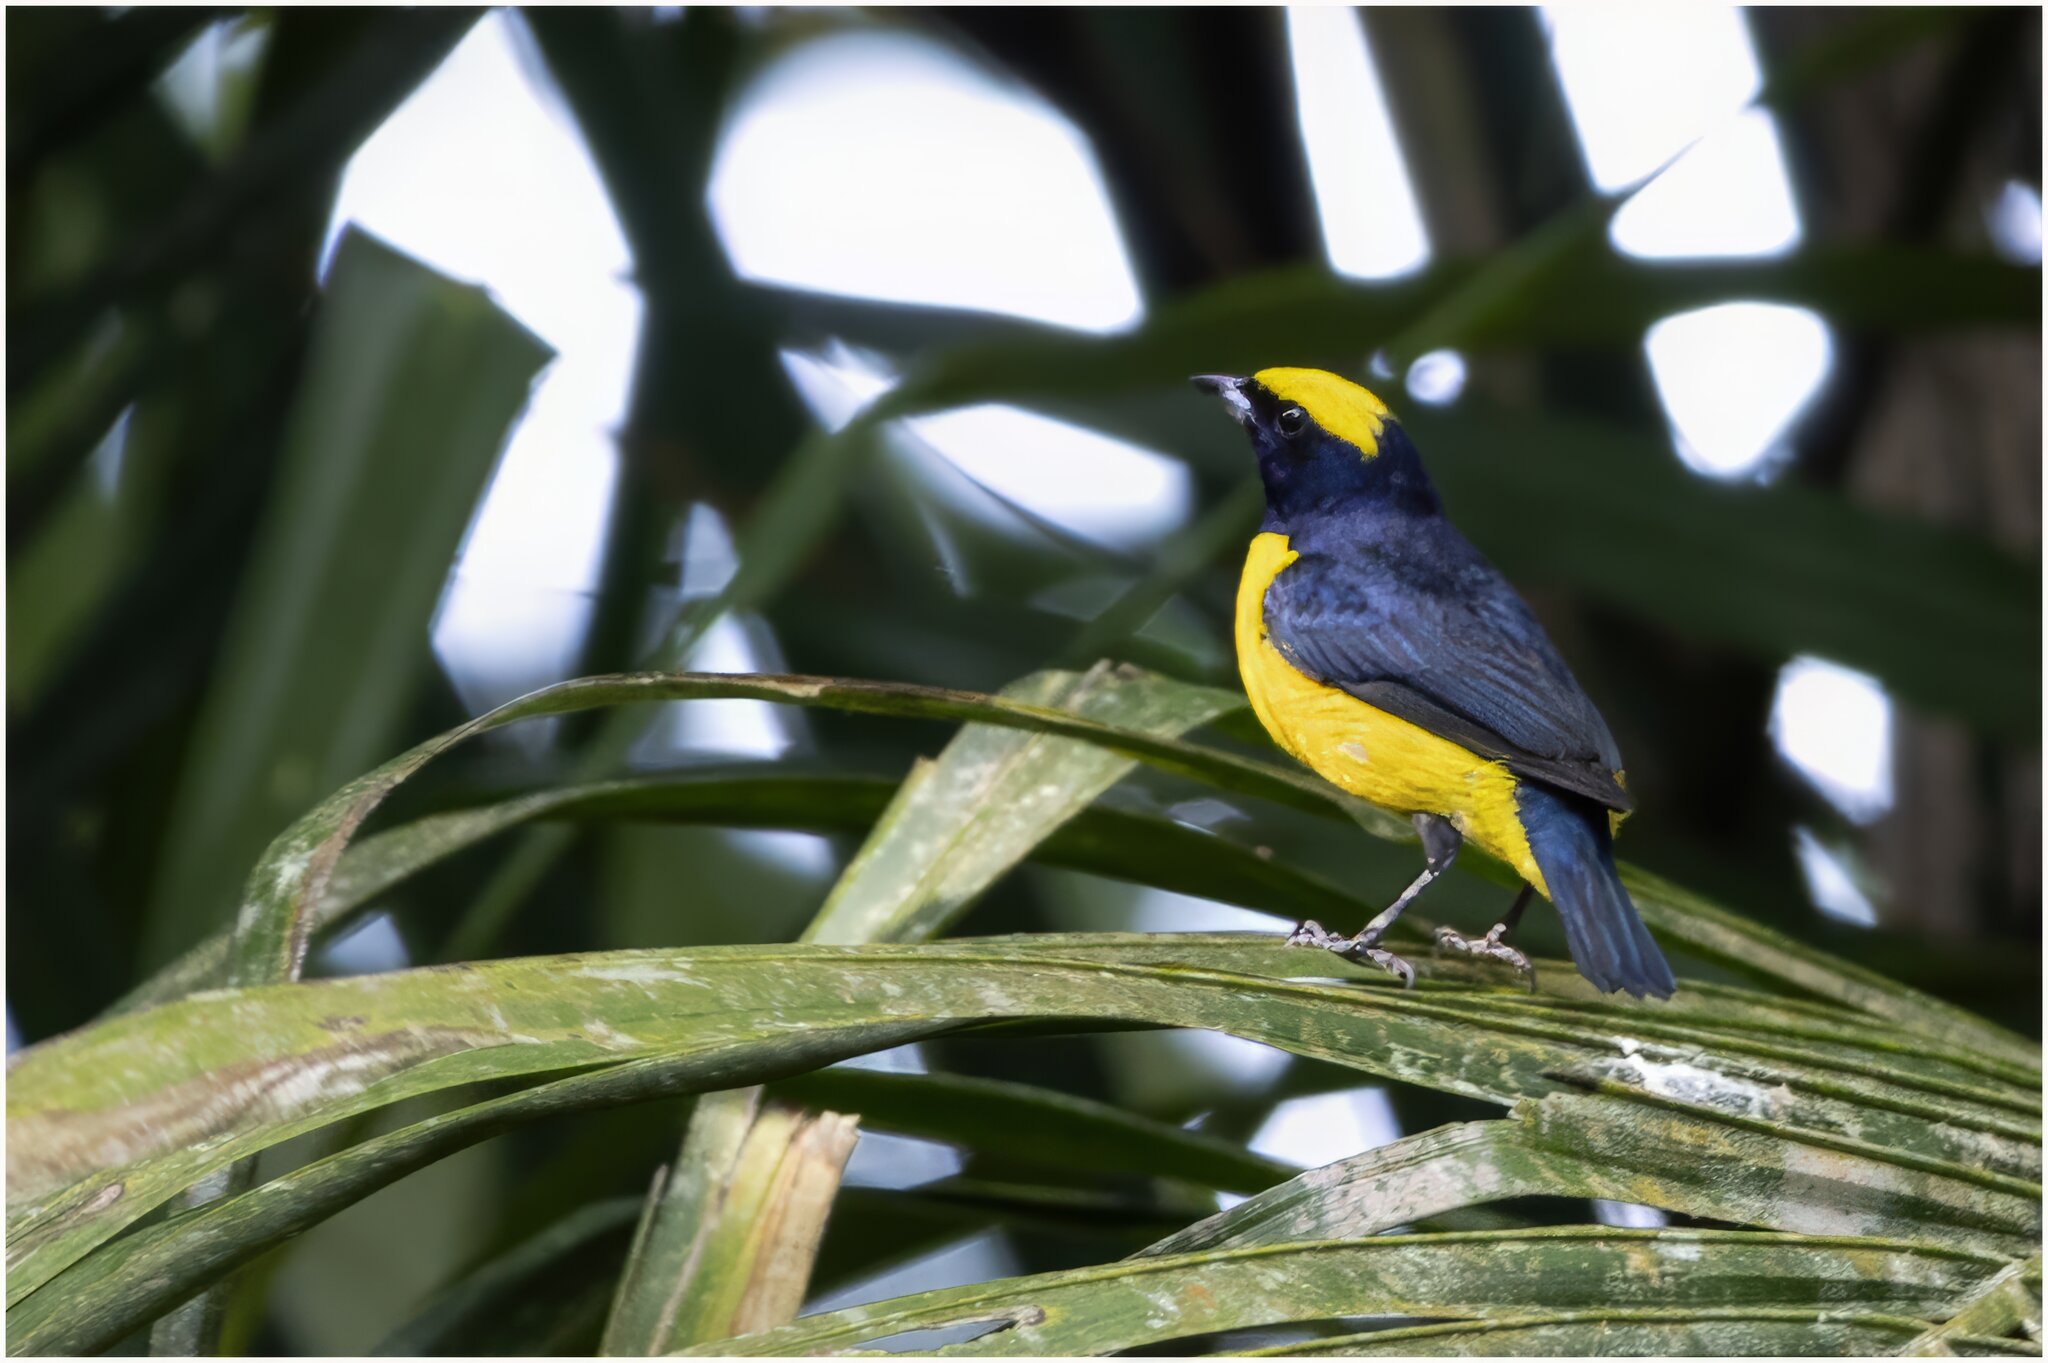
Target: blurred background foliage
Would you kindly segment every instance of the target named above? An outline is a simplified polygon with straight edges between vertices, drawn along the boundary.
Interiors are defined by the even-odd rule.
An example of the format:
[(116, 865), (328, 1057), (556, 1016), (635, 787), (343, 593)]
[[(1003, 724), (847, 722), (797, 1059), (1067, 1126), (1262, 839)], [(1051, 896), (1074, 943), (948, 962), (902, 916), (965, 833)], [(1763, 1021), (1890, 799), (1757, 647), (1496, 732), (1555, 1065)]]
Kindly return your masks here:
[[(1640, 799), (1625, 855), (1786, 932), (2038, 1035), (2040, 863), (2039, 11), (1716, 9), (1756, 68), (1733, 100), (1767, 108), (1793, 227), (1764, 246), (1644, 248), (1630, 237), (1633, 185), (1712, 121), (1611, 181), (1554, 17), (1519, 9), (1336, 11), (1366, 41), (1382, 100), (1319, 113), (1309, 54), (1351, 50), (1283, 10), (74, 10), (8, 11), (9, 1048), (79, 1025), (229, 920), (248, 866), (313, 801), (409, 744), (548, 680), (652, 665), (864, 676), (993, 691), (1038, 668), (1120, 657), (1186, 679), (1234, 686), (1227, 625), (1238, 555), (1258, 511), (1238, 433), (1183, 387), (1188, 372), (1321, 364), (1373, 382), (1406, 418), (1460, 525), (1517, 580), (1613, 723)], [(803, 929), (858, 838), (843, 817), (775, 816), (760, 831), (581, 817), (501, 836), (384, 892), (367, 923), (315, 952), (313, 974), (556, 950), (787, 940)], [(649, 1170), (673, 1145), (680, 1114), (658, 1103), (502, 1138), (429, 1169), (264, 1260), (271, 1311), (230, 1323), (242, 1344), (338, 1353), (370, 1347), (438, 1280), (577, 1212), (564, 1275), (491, 1338), (587, 1347)], [(690, 767), (867, 777), (867, 810), (947, 728), (719, 702), (559, 719), (472, 745), (404, 788), (381, 824), (582, 778)], [(494, 54), (585, 163), (630, 275), (528, 295), (412, 229), (450, 155), (484, 186), (539, 176), (546, 160), (465, 151), (508, 111), (449, 81)], [(1116, 1035), (990, 1046), (930, 1042), (916, 1064), (1056, 1085), (1320, 1163), (1287, 1135), (1285, 1101), (1351, 1081), (1252, 1046)], [(827, 1296), (877, 1255), (846, 1226), (948, 1251), (890, 1291), (1100, 1259), (1102, 1235), (1142, 1244), (1154, 1231), (909, 1191), (955, 1154), (866, 1136), (817, 1278)], [(1108, 254), (1030, 215), (1036, 163), (906, 81), (898, 116), (929, 143), (868, 147), (812, 181), (740, 159), (809, 93), (888, 87), (891, 54), (1065, 138), (1106, 213)], [(1218, 828), (1374, 897), (1406, 881), (1411, 853), (1284, 810), (1202, 799), (1142, 771), (1106, 799)], [(1169, 892), (1036, 865), (1003, 880), (974, 913), (975, 931), (1244, 926), (1245, 913)], [(958, 235), (994, 286), (789, 279), (772, 261), (777, 240), (860, 242), (922, 220)], [(1683, 385), (1655, 342), (1666, 320), (1758, 302), (1819, 319), (1821, 364), (1791, 401), (1755, 390), (1763, 341), (1717, 330)], [(1467, 1114), (1452, 1099), (1397, 1088), (1347, 1091), (1345, 1111), (1377, 1140)], [(352, 213), (346, 178), (383, 129), (425, 168), (384, 191), (416, 214)], [(1354, 237), (1320, 147), (1392, 138)], [(1493, 920), (1501, 890), (1464, 876), (1432, 892), (1437, 916), (1473, 928)], [(553, 418), (548, 385), (596, 371), (605, 437)], [(1731, 456), (1688, 425), (1699, 392), (1762, 428)], [(459, 229), (562, 253), (538, 208)], [(624, 344), (589, 346), (576, 318), (607, 300), (625, 310)], [(1020, 1170), (980, 1154), (965, 1169), (993, 1189)], [(1404, 212), (1420, 245), (1372, 253)], [(781, 218), (744, 234), (738, 206), (763, 201)], [(489, 575), (526, 557), (570, 570)]]

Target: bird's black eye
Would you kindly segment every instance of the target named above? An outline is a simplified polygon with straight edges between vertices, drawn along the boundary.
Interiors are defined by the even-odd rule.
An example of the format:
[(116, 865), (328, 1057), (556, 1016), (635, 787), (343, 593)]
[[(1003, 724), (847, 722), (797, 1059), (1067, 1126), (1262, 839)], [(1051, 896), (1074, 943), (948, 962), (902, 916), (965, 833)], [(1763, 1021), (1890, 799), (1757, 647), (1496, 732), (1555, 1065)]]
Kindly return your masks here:
[(1297, 406), (1290, 406), (1280, 411), (1276, 419), (1276, 425), (1281, 434), (1290, 438), (1297, 437), (1306, 429), (1307, 419), (1304, 410)]

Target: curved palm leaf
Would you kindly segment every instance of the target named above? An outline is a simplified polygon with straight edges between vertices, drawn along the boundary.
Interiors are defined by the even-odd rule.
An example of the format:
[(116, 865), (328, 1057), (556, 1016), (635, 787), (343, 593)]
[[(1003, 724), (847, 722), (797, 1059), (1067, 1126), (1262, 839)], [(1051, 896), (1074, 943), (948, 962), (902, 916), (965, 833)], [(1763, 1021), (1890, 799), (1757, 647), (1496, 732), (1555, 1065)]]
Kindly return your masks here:
[(770, 1356), (857, 1349), (918, 1331), (981, 1323), (989, 1332), (937, 1351), (947, 1356), (1066, 1356), (1101, 1354), (1225, 1331), (1361, 1315), (1465, 1317), (1654, 1304), (1663, 1308), (1832, 1308), (1925, 1319), (1997, 1275), (2000, 1259), (1911, 1241), (1716, 1231), (1627, 1231), (1593, 1226), (1525, 1231), (1382, 1236), (1363, 1240), (1292, 1243), (1152, 1258), (934, 1292), (804, 1318), (782, 1329), (715, 1342), (692, 1354)]
[[(2038, 1234), (2039, 1090), (2026, 1046), (1990, 1058), (1930, 1017), (1912, 996), (1861, 982), (1810, 952), (1814, 992), (1846, 1001), (1782, 999), (1728, 986), (1689, 985), (1667, 1006), (1603, 1001), (1566, 969), (1546, 963), (1539, 993), (1523, 994), (1472, 963), (1430, 963), (1412, 994), (1336, 959), (1313, 961), (1322, 982), (1298, 979), (1304, 958), (1264, 937), (1037, 936), (924, 946), (720, 948), (513, 960), (360, 979), (208, 992), (109, 1020), (20, 1056), (10, 1083), (10, 1318), (19, 1340), (44, 1348), (98, 1348), (281, 1239), (450, 1150), (546, 1114), (759, 1082), (916, 1037), (977, 1026), (1188, 1026), (1214, 1028), (1383, 1076), (1517, 1107), (1512, 1119), (1441, 1133), (1292, 1181), (1167, 1243), (1232, 1254), (1285, 1227), (1353, 1237), (1387, 1225), (1358, 1215), (1357, 1187), (1419, 1216), (1535, 1190), (1646, 1200), (1697, 1215), (1807, 1231), (1803, 1254), (1846, 1254), (1824, 1231), (1933, 1231), (1986, 1249), (1987, 1279)], [(628, 699), (746, 695), (880, 713), (965, 719), (1084, 742), (1224, 786), (1311, 805), (1324, 799), (1312, 779), (1231, 754), (1002, 697), (821, 679), (653, 675), (589, 680), (535, 695), (431, 742), (348, 787), (282, 836), (254, 878), (244, 941), (302, 942), (351, 831), (393, 785), (454, 741), (518, 717)], [(467, 1103), (231, 1198), (108, 1241), (194, 1182), (293, 1135), (412, 1096), (460, 1093), (478, 1084), (533, 1086)], [(1701, 1142), (1758, 1172), (1749, 1182), (1697, 1178)], [(474, 818), (447, 843), (531, 814), (544, 800)], [(994, 851), (967, 891), (1030, 850), (1029, 838)], [(897, 874), (926, 886), (931, 858), (906, 855)], [(1285, 1307), (1291, 1320), (1332, 1314), (1310, 1296)], [(389, 866), (419, 864), (422, 847), (396, 843)], [(1733, 916), (1708, 928), (1756, 945)], [(1073, 779), (1100, 790), (1104, 769), (1083, 765)], [(914, 890), (893, 913), (916, 912), (933, 896)], [(1204, 718), (1219, 712), (1207, 695), (1184, 687)]]

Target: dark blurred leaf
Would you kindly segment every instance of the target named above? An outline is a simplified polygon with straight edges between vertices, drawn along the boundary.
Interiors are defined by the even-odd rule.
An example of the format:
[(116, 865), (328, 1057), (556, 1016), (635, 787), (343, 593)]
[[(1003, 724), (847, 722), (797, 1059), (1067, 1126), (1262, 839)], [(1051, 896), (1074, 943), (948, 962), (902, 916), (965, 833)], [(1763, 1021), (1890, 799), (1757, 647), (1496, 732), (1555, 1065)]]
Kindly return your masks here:
[(1028, 1162), (1060, 1168), (1144, 1174), (1235, 1192), (1257, 1192), (1288, 1176), (1292, 1167), (1206, 1135), (1124, 1112), (1109, 1105), (1027, 1085), (948, 1074), (905, 1074), (837, 1066), (770, 1084), (767, 1091), (815, 1106), (858, 1112), (868, 1127), (951, 1142), (977, 1150), (1007, 1153)]
[(408, 1320), (376, 1346), (375, 1355), (403, 1357), (478, 1353), (477, 1337), (491, 1331), (494, 1320), (526, 1311), (536, 1293), (556, 1295), (564, 1278), (587, 1274), (591, 1265), (601, 1272), (613, 1270), (623, 1253), (640, 1204), (637, 1199), (619, 1198), (589, 1204), (493, 1258), (466, 1271), (458, 1279), (435, 1292)]
[[(880, 402), (886, 415), (899, 415), (995, 400), (1104, 398), (1179, 383), (1195, 372), (1249, 372), (1275, 364), (1318, 365), (1347, 373), (1484, 267), (1461, 261), (1437, 266), (1419, 277), (1385, 284), (1345, 280), (1318, 267), (1292, 267), (1238, 277), (1159, 307), (1128, 335), (1088, 336), (1020, 323), (997, 324), (1007, 336), (963, 343), (933, 355)], [(1675, 311), (1738, 299), (1811, 306), (1845, 327), (1916, 334), (1943, 327), (2039, 325), (2040, 271), (1996, 260), (1882, 245), (1816, 248), (1780, 261), (1645, 263), (1616, 256), (1600, 242), (1582, 246), (1575, 236), (1545, 269), (1528, 271), (1512, 301), (1488, 308), (1472, 329), (1458, 331), (1458, 344), (1477, 350), (1589, 345), (1636, 346), (1648, 326)]]
[(1982, 18), (1985, 11), (1974, 7), (1939, 5), (1894, 6), (1866, 11), (1831, 29), (1826, 38), (1773, 65), (1753, 101), (1757, 106), (1784, 109), (1837, 81), (1854, 75), (1874, 64), (1914, 50)]
[(1062, 652), (1062, 660), (1076, 665), (1121, 647), (1194, 579), (1249, 540), (1263, 511), (1264, 493), (1256, 479), (1246, 479), (1184, 531), (1163, 546), (1153, 567), (1078, 631)]
[(1812, 308), (1844, 331), (1917, 336), (1948, 329), (1993, 326), (2036, 328), (2041, 318), (2039, 270), (1985, 257), (1873, 242), (1867, 245), (1812, 249), (1781, 262), (1643, 264), (1606, 251), (1574, 259), (1570, 267), (1544, 277), (1512, 311), (1495, 318), (1464, 340), (1476, 348), (1538, 344), (1557, 346), (1633, 343), (1656, 320), (1676, 312), (1731, 301), (1765, 301)]
[[(101, 476), (75, 475), (30, 542), (9, 556), (7, 692), (11, 719), (32, 710), (111, 594), (140, 566), (140, 556), (150, 543), (163, 505), (162, 461), (127, 458), (130, 432), (125, 422), (107, 432), (96, 455)], [(146, 444), (146, 436), (137, 435), (134, 443)]]
[(1406, 422), (1435, 471), (1453, 516), (1517, 578), (1563, 585), (1690, 633), (1734, 643), (1776, 660), (1806, 651), (1874, 672), (1907, 699), (2024, 739), (2039, 732), (2040, 571), (1977, 538), (1879, 513), (1804, 487), (1746, 488), (1697, 480), (1651, 443), (1575, 422), (1521, 420), (1476, 410), (1410, 413)]
[(52, 374), (39, 390), (10, 405), (8, 417), (7, 488), (10, 560), (68, 493), (76, 491), (87, 460), (133, 398), (135, 386), (161, 342), (133, 325), (117, 325), (88, 345), (73, 363)]
[(633, 250), (635, 271), (648, 305), (625, 444), (630, 476), (678, 506), (685, 495), (707, 496), (737, 520), (740, 497), (757, 495), (803, 438), (811, 424), (780, 366), (774, 315), (749, 305), (712, 227), (704, 190), (731, 93), (760, 36), (736, 14), (715, 7), (687, 9), (670, 23), (656, 23), (647, 11), (539, 6), (522, 12), (584, 135)]
[(48, 51), (20, 71), (26, 91), (10, 81), (7, 144), (7, 178), (10, 189), (19, 189), (48, 155), (96, 125), (124, 101), (145, 97), (149, 83), (180, 48), (208, 24), (230, 12), (216, 7), (150, 7), (127, 9), (55, 51)]
[(362, 34), (346, 56), (257, 135), (230, 164), (192, 193), (170, 218), (131, 229), (115, 259), (61, 295), (9, 309), (8, 390), (10, 395), (33, 386), (48, 365), (69, 351), (109, 309), (163, 292), (269, 207), (309, 191), (318, 194), (360, 142), (379, 125), (404, 96), (443, 59), (477, 17), (474, 9), (388, 10)]
[(548, 352), (478, 289), (454, 284), (357, 233), (339, 245), (304, 387), (288, 433), (284, 464), (183, 778), (149, 925), (148, 955), (161, 962), (229, 917), (237, 901), (239, 870), (320, 790), (331, 789), (390, 747), (430, 666), (428, 624), (457, 545), (502, 442)]
[(1091, 1242), (1128, 1243), (1164, 1227), (1177, 1225), (1209, 1207), (1212, 1200), (1197, 1193), (1148, 1197), (1071, 1187), (1062, 1183), (1005, 1181), (952, 1176), (894, 1191), (898, 1208), (914, 1207), (930, 1216), (950, 1216), (960, 1228), (997, 1227), (1084, 1236)]

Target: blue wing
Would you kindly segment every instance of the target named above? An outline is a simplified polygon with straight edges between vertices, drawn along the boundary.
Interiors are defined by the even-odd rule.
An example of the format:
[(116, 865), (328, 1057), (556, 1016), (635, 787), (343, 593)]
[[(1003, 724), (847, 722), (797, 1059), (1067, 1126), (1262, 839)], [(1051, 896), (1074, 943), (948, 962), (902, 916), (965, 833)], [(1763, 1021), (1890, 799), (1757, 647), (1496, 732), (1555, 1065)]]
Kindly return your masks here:
[(1272, 642), (1301, 672), (1483, 755), (1504, 761), (1513, 771), (1627, 811), (1632, 803), (1617, 777), (1623, 763), (1605, 723), (1527, 607), (1506, 580), (1446, 520), (1430, 517), (1322, 533), (1292, 543), (1300, 556), (1276, 577), (1265, 597), (1265, 623)]

